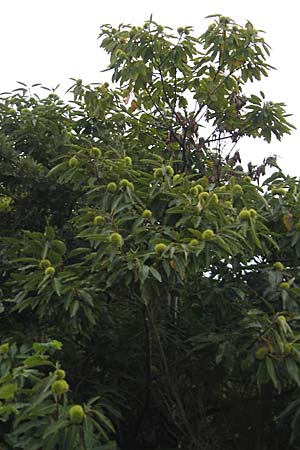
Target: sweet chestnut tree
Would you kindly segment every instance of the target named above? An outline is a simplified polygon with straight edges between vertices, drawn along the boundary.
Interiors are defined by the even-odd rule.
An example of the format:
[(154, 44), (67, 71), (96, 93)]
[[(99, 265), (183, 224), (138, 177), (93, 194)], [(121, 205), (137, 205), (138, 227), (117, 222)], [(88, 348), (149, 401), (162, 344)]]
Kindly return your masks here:
[(155, 23), (152, 18), (141, 27), (103, 25), (100, 32), (101, 46), (110, 56), (111, 83), (84, 85), (81, 80), (74, 80), (70, 102), (59, 98), (54, 91), (42, 98), (23, 85), (10, 94), (2, 95), (0, 106), (0, 220), (1, 284), (0, 315), (0, 448), (32, 450), (169, 449), (279, 449), (288, 442), (297, 449), (300, 411), (300, 317), (299, 312), (300, 290), (300, 181), (283, 174), (273, 157), (265, 158), (259, 166), (241, 160), (242, 138), (246, 136), (270, 142), (292, 132), (283, 103), (265, 99), (264, 93), (248, 95), (251, 83), (269, 74), (269, 45), (249, 21), (242, 27), (227, 17), (217, 15), (202, 36), (194, 36), (191, 26), (174, 30)]

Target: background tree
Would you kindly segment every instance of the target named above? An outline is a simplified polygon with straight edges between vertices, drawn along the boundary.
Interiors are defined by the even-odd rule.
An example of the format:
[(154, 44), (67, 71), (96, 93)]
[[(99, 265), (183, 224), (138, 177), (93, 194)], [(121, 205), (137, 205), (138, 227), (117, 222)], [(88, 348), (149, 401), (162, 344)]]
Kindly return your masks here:
[[(100, 28), (101, 46), (111, 55), (112, 89), (108, 84), (85, 86), (77, 79), (71, 89), (75, 100), (66, 104), (53, 93), (42, 99), (23, 86), (17, 92), (2, 98), (0, 123), (2, 296), (1, 303), (0, 392), (1, 444), (4, 449), (126, 449), (253, 449), (282, 448), (288, 438), (287, 426), (278, 431), (278, 425), (287, 423), (291, 428), (291, 443), (297, 448), (298, 397), (300, 352), (299, 335), (299, 287), (300, 217), (298, 180), (283, 175), (273, 157), (266, 158), (260, 166), (242, 167), (237, 144), (243, 136), (279, 139), (292, 128), (282, 103), (267, 102), (262, 94), (246, 95), (246, 84), (268, 74), (268, 45), (249, 21), (243, 28), (224, 16), (215, 16), (213, 23), (201, 37), (192, 36), (190, 26), (173, 31), (150, 20), (142, 28), (121, 25), (116, 29), (106, 25)], [(277, 170), (259, 186), (267, 165)]]

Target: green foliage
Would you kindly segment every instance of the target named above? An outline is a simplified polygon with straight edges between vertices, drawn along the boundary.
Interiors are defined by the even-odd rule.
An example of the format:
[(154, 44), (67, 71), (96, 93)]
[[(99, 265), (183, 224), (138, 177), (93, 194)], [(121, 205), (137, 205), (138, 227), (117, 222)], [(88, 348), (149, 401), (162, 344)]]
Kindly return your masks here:
[[(233, 150), (243, 136), (280, 139), (293, 128), (282, 104), (265, 100), (264, 94), (246, 95), (246, 85), (267, 75), (271, 67), (266, 61), (270, 51), (261, 34), (249, 21), (243, 27), (218, 14), (206, 32), (195, 38), (189, 26), (175, 31), (149, 20), (141, 27), (103, 25), (100, 32), (101, 46), (109, 53), (113, 87), (107, 83), (85, 86), (77, 79), (71, 89), (75, 101), (64, 103), (53, 91), (44, 99), (30, 93), (25, 86), (0, 100), (0, 250), (1, 256), (0, 339), (0, 446), (5, 450), (52, 450), (173, 449), (181, 447), (189, 450), (242, 448), (258, 450), (285, 446), (290, 426), (292, 445), (297, 446), (298, 433), (300, 369), (300, 277), (298, 262), (300, 255), (300, 182), (281, 173), (274, 157), (266, 158), (258, 168), (249, 163), (247, 171), (241, 164), (240, 152)], [(267, 166), (276, 170), (259, 187)], [(281, 423), (287, 425), (277, 432)]]
[[(61, 348), (61, 342), (55, 341), (42, 344), (35, 343), (32, 350), (24, 344), (18, 349), (14, 343), (6, 354), (0, 357), (0, 395), (1, 447), (5, 449), (18, 448), (26, 450), (33, 449), (57, 449), (74, 448), (105, 449), (100, 443), (108, 442), (108, 434), (114, 430), (108, 418), (104, 416), (100, 398), (93, 398), (78, 410), (78, 405), (72, 406), (72, 400), (68, 384), (64, 379), (60, 379), (62, 374), (66, 375), (64, 370), (57, 368), (50, 358), (51, 353)], [(81, 420), (79, 420), (79, 412), (81, 412)]]

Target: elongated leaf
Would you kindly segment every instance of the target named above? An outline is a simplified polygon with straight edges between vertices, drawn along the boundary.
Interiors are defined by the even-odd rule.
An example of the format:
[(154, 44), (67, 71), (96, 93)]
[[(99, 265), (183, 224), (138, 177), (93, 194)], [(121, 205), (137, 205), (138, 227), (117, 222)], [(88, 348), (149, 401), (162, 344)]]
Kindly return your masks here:
[(149, 270), (151, 274), (152, 274), (154, 278), (160, 282), (162, 281), (162, 279), (160, 273), (153, 267), (149, 267)]
[(33, 355), (35, 356), (31, 356), (25, 359), (24, 364), (29, 367), (34, 367), (44, 365), (48, 365), (53, 366), (53, 363), (47, 360), (48, 358), (48, 356), (41, 356)]
[(45, 439), (47, 443), (47, 440), (51, 434), (55, 434), (60, 430), (69, 426), (69, 424), (68, 420), (60, 420), (58, 421), (53, 423), (47, 426), (47, 428), (44, 433), (42, 437), (44, 439)]
[(266, 366), (268, 374), (274, 385), (278, 390), (279, 387), (279, 382), (276, 375), (275, 368), (273, 362), (271, 358), (267, 356), (266, 359)]
[(291, 358), (287, 358), (285, 362), (286, 368), (289, 375), (293, 381), (295, 381), (298, 386), (300, 386), (300, 371), (298, 366), (295, 361)]

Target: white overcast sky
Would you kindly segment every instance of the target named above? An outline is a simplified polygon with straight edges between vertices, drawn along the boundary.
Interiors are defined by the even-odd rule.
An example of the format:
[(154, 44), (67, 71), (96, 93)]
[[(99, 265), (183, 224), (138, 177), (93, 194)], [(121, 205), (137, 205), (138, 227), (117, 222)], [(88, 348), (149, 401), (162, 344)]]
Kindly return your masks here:
[(69, 78), (82, 78), (85, 83), (108, 81), (108, 73), (100, 74), (101, 70), (106, 68), (107, 58), (99, 48), (98, 34), (100, 25), (107, 22), (117, 26), (120, 22), (140, 25), (152, 15), (156, 22), (174, 27), (191, 25), (198, 34), (205, 30), (212, 19), (204, 19), (209, 14), (220, 13), (230, 17), (242, 25), (248, 18), (255, 27), (266, 32), (265, 39), (272, 47), (270, 63), (278, 69), (271, 72), (269, 77), (253, 86), (253, 94), (263, 90), (268, 100), (286, 102), (287, 111), (293, 115), (290, 119), (298, 129), (278, 143), (274, 141), (270, 144), (262, 143), (258, 140), (247, 139), (240, 142), (239, 148), (244, 162), (251, 160), (257, 164), (266, 156), (273, 154), (278, 155), (278, 162), (285, 172), (293, 176), (300, 176), (299, 131), (300, 127), (299, 60), (299, 2), (295, 0), (280, 1), (276, 0), (204, 0), (153, 0), (149, 1), (137, 0), (50, 0), (0, 0), (0, 31), (1, 53), (0, 92), (9, 91), (17, 87), (16, 80), (30, 84), (39, 83), (52, 88), (59, 84), (65, 87), (69, 86)]

